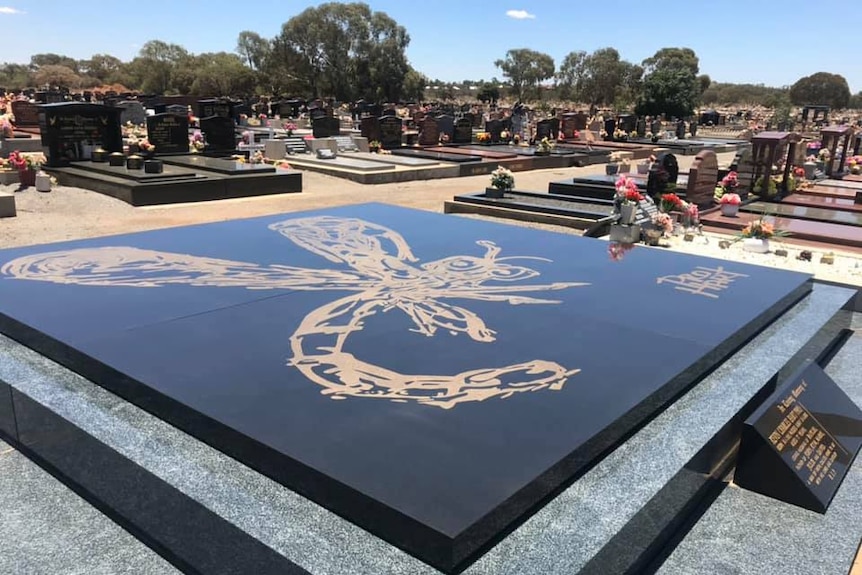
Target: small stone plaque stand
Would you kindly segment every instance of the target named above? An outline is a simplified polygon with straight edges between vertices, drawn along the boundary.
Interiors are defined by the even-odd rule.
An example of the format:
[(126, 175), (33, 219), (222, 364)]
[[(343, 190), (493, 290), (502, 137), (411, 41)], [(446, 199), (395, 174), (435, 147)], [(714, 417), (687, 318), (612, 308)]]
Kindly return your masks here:
[(0, 191), (0, 218), (7, 217), (14, 217), (17, 215), (14, 194), (7, 192)]
[(640, 242), (641, 238), (641, 226), (638, 224), (626, 225), (628, 224), (612, 224), (610, 230), (609, 239), (616, 242), (628, 244), (632, 244)]
[(809, 362), (804, 365), (746, 420), (741, 440), (737, 467), (734, 480), (739, 486), (819, 513), (825, 513), (862, 444), (862, 411), (816, 363)]

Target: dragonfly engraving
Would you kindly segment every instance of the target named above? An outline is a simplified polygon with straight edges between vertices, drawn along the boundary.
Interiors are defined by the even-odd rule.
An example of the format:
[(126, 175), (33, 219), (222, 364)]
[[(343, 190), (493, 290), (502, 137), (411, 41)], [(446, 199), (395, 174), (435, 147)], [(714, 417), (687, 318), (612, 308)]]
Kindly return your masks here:
[(287, 363), (322, 388), (322, 393), (332, 399), (375, 398), (449, 409), (461, 403), (512, 397), (515, 393), (545, 390), (560, 390), (579, 369), (569, 369), (556, 362), (537, 359), (508, 365), (478, 368), (454, 374), (404, 374), (367, 362), (345, 350), (346, 340), (361, 331), (370, 316), (397, 309), (412, 320), (412, 331), (432, 338), (440, 329), (452, 335), (464, 334), (478, 342), (492, 343), (497, 335), (475, 312), (443, 300), (475, 300), (519, 305), (560, 303), (521, 294), (561, 290), (588, 284), (576, 282), (560, 282), (545, 284), (516, 284), (540, 276), (537, 270), (510, 262), (517, 259), (549, 260), (525, 257), (499, 257), (501, 249), (491, 241), (477, 241), (483, 255), (456, 255), (420, 264), (404, 237), (390, 228), (360, 219), (324, 215), (289, 219), (268, 226), (302, 248), (344, 269), (315, 269), (281, 265), (265, 265), (123, 246), (74, 249), (34, 254), (15, 259), (0, 267), (0, 274), (10, 278), (92, 286), (154, 288), (170, 285), (242, 288), (252, 290), (342, 291), (350, 293), (308, 312), (289, 339), (291, 356)]

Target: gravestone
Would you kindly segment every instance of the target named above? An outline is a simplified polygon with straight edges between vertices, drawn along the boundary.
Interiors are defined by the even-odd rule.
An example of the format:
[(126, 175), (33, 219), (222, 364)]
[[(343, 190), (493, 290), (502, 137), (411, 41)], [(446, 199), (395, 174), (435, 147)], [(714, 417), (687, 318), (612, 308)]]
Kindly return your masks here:
[(477, 122), (477, 114), (475, 114), (471, 112), (464, 112), (466, 113), (462, 114), (462, 119), (464, 119), (470, 122), (472, 128), (473, 127), (478, 127)]
[(642, 138), (646, 136), (646, 129), (647, 127), (645, 119), (639, 118), (636, 124), (636, 131), (638, 138)]
[(165, 113), (152, 115), (146, 119), (147, 129), (147, 140), (156, 147), (154, 153), (158, 155), (165, 154), (189, 153), (188, 117)]
[(635, 224), (643, 228), (652, 224), (653, 216), (658, 213), (658, 207), (651, 197), (645, 195), (644, 199), (638, 202), (638, 207), (635, 219)]
[(146, 111), (140, 102), (132, 100), (133, 101), (122, 101), (115, 104), (115, 107), (121, 110), (120, 120), (123, 125), (129, 122), (136, 125), (142, 125), (146, 122), (147, 116)]
[(551, 136), (554, 140), (558, 137), (560, 130), (560, 120), (557, 118), (551, 118), (547, 121), (549, 121), (551, 129)]
[(563, 134), (566, 138), (572, 138), (574, 131), (579, 130), (577, 127), (577, 121), (576, 114), (572, 113), (563, 114), (561, 121), (561, 127)]
[(370, 141), (380, 141), (381, 135), (379, 118), (375, 116), (361, 118), (360, 127), (361, 136), (368, 139)]
[(236, 150), (236, 138), (235, 125), (232, 118), (221, 116), (210, 116), (200, 119), (200, 126), (206, 141), (206, 150), (214, 152), (232, 152)]
[(402, 120), (396, 116), (384, 116), (379, 119), (379, 125), (381, 134), (380, 141), (383, 148), (387, 149), (400, 148), (402, 144)]
[(97, 104), (90, 104), (78, 102), (41, 105), (39, 122), (43, 148), (47, 161), (47, 166), (52, 167), (68, 166), (72, 161), (91, 159), (88, 150), (100, 146), (109, 152), (122, 152), (123, 144), (120, 117), (121, 110)]
[(16, 100), (11, 103), (11, 107), (12, 113), (15, 119), (15, 127), (34, 127), (39, 126), (39, 107), (35, 104), (21, 100)]
[(173, 104), (165, 106), (165, 113), (181, 116), (188, 117), (188, 107), (182, 105), (176, 104)]
[(622, 114), (617, 117), (619, 127), (628, 134), (632, 132), (636, 131), (637, 119), (636, 115), (630, 114)]
[(690, 169), (686, 193), (686, 200), (698, 206), (700, 210), (712, 205), (718, 178), (718, 163), (716, 154), (710, 150), (703, 150), (697, 154)]
[(611, 140), (614, 136), (614, 132), (616, 128), (616, 120), (612, 118), (604, 120), (603, 128), (606, 133), (606, 139)]
[(419, 144), (421, 146), (438, 146), (440, 139), (440, 131), (437, 120), (427, 115), (422, 121), (420, 125)]
[(820, 513), (825, 513), (846, 474), (862, 445), (862, 412), (836, 383), (815, 363), (807, 362), (745, 421), (734, 480), (738, 486)]
[(501, 134), (503, 130), (503, 124), (501, 120), (496, 119), (486, 121), (485, 126), (485, 131), (489, 133), (491, 138), (491, 143), (499, 143), (501, 139)]
[(685, 139), (686, 132), (685, 128), (685, 124), (684, 120), (679, 120), (676, 124), (676, 137), (679, 139)]
[(746, 147), (738, 151), (730, 168), (737, 172), (738, 192), (742, 199), (746, 199), (753, 186), (755, 170), (753, 155), (750, 147)]
[(444, 114), (435, 117), (440, 135), (445, 134), (449, 137), (450, 141), (454, 134), (454, 126), (455, 120), (453, 116), (448, 114)]
[(322, 115), (312, 119), (312, 130), (314, 138), (323, 138), (332, 137), (340, 135), (340, 121), (335, 117), (324, 115)]
[(676, 157), (670, 153), (663, 153), (653, 164), (648, 174), (647, 187), (647, 195), (652, 198), (656, 198), (662, 194), (666, 193), (669, 187), (675, 187), (678, 177), (679, 169)]
[(579, 111), (581, 112), (576, 113), (574, 117), (575, 125), (575, 129), (581, 131), (587, 129), (588, 117), (583, 111)]
[(650, 126), (650, 130), (655, 137), (659, 137), (662, 131), (662, 122), (657, 119), (651, 122)]
[(198, 117), (202, 118), (214, 116), (218, 116), (232, 119), (234, 116), (232, 103), (226, 100), (211, 99), (197, 101)]
[(553, 126), (550, 120), (546, 119), (545, 120), (541, 120), (536, 123), (536, 130), (535, 139), (537, 143), (545, 138), (554, 139), (553, 132)]
[(696, 121), (692, 120), (689, 125), (689, 130), (690, 134), (693, 138), (696, 137), (698, 128), (698, 124)]
[(855, 199), (854, 203), (858, 204), (862, 204), (862, 191), (856, 193)]
[(468, 144), (472, 142), (472, 121), (466, 118), (460, 118), (455, 122), (453, 135), (451, 142), (457, 144)]

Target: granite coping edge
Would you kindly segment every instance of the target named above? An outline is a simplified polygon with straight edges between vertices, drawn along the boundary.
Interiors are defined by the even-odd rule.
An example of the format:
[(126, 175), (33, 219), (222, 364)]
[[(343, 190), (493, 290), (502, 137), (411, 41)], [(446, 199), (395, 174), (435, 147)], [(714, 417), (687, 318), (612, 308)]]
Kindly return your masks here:
[[(19, 344), (0, 336), (0, 378), (37, 400), (306, 569), (315, 573), (438, 573), (435, 569), (303, 498)], [(814, 291), (698, 385), (467, 569), (467, 574), (575, 572), (582, 567), (712, 436), (852, 295), (852, 290), (816, 285)]]
[[(858, 521), (862, 502), (862, 459), (858, 458), (849, 469), (826, 514), (816, 513), (742, 489), (732, 484), (716, 500), (658, 570), (658, 574), (705, 573), (716, 572), (725, 565), (733, 564), (739, 572), (753, 574), (792, 573), (804, 566), (804, 571), (811, 575), (846, 575), (853, 563), (862, 535), (862, 523)], [(862, 378), (857, 374), (862, 356), (862, 334), (857, 333), (836, 355), (825, 370), (857, 405), (862, 405)], [(862, 315), (855, 314), (854, 329), (862, 328)], [(746, 533), (746, 537), (738, 537), (738, 533)]]

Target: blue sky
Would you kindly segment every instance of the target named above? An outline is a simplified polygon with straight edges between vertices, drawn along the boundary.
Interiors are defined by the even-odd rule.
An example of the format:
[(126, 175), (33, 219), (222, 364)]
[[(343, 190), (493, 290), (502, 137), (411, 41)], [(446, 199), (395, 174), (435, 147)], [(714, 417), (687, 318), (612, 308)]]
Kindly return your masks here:
[[(801, 77), (821, 70), (845, 76), (853, 93), (862, 91), (862, 69), (858, 28), (854, 33), (852, 21), (858, 18), (850, 3), (831, 0), (716, 0), (712, 2), (661, 0), (650, 2), (615, 0), (552, 0), (511, 2), (507, 0), (369, 0), (372, 10), (385, 12), (408, 30), (411, 40), (407, 53), (412, 65), (431, 78), (452, 81), (503, 78), (493, 63), (510, 49), (526, 47), (551, 55), (558, 67), (568, 52), (614, 46), (625, 60), (638, 63), (662, 47), (690, 47), (699, 55), (701, 71), (716, 81), (759, 83), (772, 86), (790, 85)], [(0, 0), (1, 62), (28, 62), (31, 54), (53, 52), (79, 59), (106, 52), (128, 62), (146, 40), (157, 39), (181, 45), (191, 52), (234, 51), (239, 31), (252, 30), (269, 39), (278, 34), (282, 24), (304, 9), (320, 3), (301, 0), (256, 0), (251, 3), (221, 0), (145, 0), (141, 2), (76, 2), (68, 0)]]

